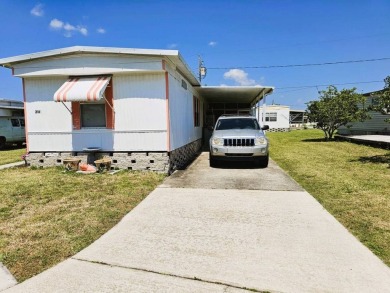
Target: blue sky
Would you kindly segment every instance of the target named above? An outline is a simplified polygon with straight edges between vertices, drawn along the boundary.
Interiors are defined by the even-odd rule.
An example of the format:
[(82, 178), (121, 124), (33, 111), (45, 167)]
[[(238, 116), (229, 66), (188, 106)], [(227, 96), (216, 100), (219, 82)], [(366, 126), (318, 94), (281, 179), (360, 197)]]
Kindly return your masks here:
[[(0, 58), (77, 45), (138, 48), (169, 49), (179, 50), (193, 71), (197, 71), (198, 55), (201, 55), (208, 70), (202, 84), (213, 85), (262, 85), (273, 86), (277, 89), (270, 98), (274, 103), (288, 105), (295, 109), (306, 109), (305, 102), (318, 98), (318, 90), (324, 90), (326, 85), (339, 84), (338, 89), (356, 87), (359, 93), (383, 89), (383, 79), (390, 74), (390, 60), (321, 66), (276, 68), (246, 68), (252, 67), (361, 60), (390, 57), (390, 0), (359, 1), (313, 0), (280, 1), (276, 0), (242, 0), (230, 1), (210, 0), (186, 1), (182, 0), (152, 1), (144, 0), (112, 1), (71, 1), (36, 1), (0, 0)], [(21, 79), (12, 76), (9, 69), (0, 68), (0, 98), (22, 100)]]

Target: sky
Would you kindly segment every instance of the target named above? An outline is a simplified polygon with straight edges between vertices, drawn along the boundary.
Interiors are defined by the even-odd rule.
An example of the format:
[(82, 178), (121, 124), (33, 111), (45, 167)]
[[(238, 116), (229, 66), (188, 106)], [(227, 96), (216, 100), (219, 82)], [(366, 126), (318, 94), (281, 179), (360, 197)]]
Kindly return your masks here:
[[(338, 89), (355, 87), (358, 94), (382, 89), (384, 85), (383, 79), (390, 74), (390, 0), (315, 0), (235, 0), (200, 0), (196, 1), (176, 0), (124, 0), (44, 1), (0, 0), (0, 58), (9, 57), (72, 46), (91, 46), (178, 50), (197, 77), (198, 73), (198, 59), (200, 55), (208, 73), (201, 85), (216, 86), (245, 86), (258, 85), (275, 87), (275, 91), (268, 99), (267, 103), (287, 105), (294, 109), (306, 109), (306, 102), (318, 99), (320, 91), (325, 90), (328, 85), (335, 85)], [(11, 75), (11, 70), (0, 67), (0, 98), (18, 100), (23, 100), (21, 79)], [(332, 63), (374, 59), (384, 60), (311, 66), (290, 66), (298, 65)]]

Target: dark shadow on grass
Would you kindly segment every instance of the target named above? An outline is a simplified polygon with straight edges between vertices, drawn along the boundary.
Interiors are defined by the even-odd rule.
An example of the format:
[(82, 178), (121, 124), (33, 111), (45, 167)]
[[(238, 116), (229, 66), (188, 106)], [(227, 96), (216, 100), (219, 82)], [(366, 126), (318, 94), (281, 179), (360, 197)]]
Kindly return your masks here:
[(384, 155), (368, 156), (361, 157), (355, 160), (351, 160), (351, 162), (356, 162), (356, 161), (364, 163), (368, 163), (383, 164), (389, 164), (389, 169), (390, 167), (390, 153)]
[(334, 142), (337, 140), (333, 139), (328, 139), (328, 140), (324, 138), (317, 138), (315, 139), (303, 139), (302, 142)]

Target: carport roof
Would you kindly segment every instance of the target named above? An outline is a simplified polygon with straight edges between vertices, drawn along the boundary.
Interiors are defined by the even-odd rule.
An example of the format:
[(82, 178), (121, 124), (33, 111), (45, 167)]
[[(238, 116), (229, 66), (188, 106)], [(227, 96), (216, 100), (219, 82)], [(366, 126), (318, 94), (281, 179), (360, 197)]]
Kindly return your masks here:
[(260, 101), (264, 96), (272, 93), (274, 89), (273, 87), (259, 86), (219, 86), (215, 87), (209, 86), (198, 87), (197, 90), (199, 93), (207, 102), (212, 103), (247, 103), (253, 105)]

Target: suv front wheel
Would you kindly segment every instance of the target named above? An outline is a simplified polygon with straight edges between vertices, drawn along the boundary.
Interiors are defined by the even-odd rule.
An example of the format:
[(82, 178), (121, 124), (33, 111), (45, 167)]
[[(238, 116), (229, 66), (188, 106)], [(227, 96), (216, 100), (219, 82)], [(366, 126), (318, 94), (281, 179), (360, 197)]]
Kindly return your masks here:
[(268, 156), (257, 158), (256, 161), (256, 165), (261, 168), (266, 168), (268, 167), (269, 159), (269, 155), (266, 155)]
[(217, 167), (217, 161), (210, 153), (209, 155), (209, 163), (210, 167)]

